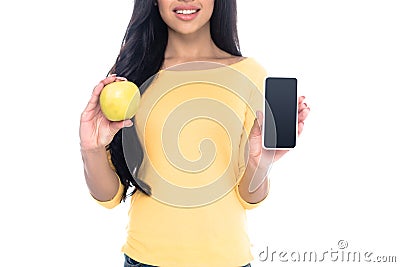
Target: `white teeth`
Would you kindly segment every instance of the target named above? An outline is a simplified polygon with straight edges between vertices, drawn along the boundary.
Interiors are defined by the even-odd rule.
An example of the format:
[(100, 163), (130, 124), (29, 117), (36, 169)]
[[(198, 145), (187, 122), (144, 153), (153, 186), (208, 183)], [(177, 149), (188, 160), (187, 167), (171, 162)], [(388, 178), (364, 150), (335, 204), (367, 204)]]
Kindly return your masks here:
[(197, 12), (197, 10), (176, 10), (175, 12), (178, 14), (183, 14), (187, 15), (192, 14)]

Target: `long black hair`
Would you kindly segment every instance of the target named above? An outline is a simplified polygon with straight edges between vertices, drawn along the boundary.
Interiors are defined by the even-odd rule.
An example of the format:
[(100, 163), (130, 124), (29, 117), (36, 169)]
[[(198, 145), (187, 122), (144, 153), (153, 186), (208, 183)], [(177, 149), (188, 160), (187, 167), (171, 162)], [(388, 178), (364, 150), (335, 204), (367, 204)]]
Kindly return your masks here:
[[(164, 61), (164, 55), (168, 39), (168, 27), (162, 19), (159, 12), (158, 8), (153, 1), (147, 0), (135, 0), (132, 16), (123, 39), (120, 51), (115, 63), (109, 73), (113, 73), (126, 78), (139, 86), (142, 94), (143, 94), (147, 86), (140, 86), (145, 82), (160, 70)], [(128, 187), (135, 186), (132, 195), (137, 189), (148, 195), (152, 195), (150, 186), (140, 180), (138, 176), (138, 172), (143, 160), (143, 151), (134, 126), (122, 129), (114, 136), (112, 142), (106, 147), (110, 150), (111, 160), (124, 187), (124, 189), (121, 201), (126, 199)], [(210, 31), (212, 39), (219, 48), (232, 55), (241, 56), (237, 30), (237, 15), (236, 0), (215, 0), (213, 13), (210, 20)], [(124, 156), (124, 149), (130, 151), (129, 162), (127, 162)], [(129, 143), (125, 139), (122, 146), (122, 140), (123, 130), (125, 134), (129, 134)]]

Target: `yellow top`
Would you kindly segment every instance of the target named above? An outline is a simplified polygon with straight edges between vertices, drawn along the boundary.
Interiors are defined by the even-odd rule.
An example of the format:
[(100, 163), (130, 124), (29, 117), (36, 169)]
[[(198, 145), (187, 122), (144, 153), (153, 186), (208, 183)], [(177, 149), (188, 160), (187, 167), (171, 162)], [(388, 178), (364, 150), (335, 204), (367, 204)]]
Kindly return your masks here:
[[(137, 190), (131, 198), (131, 207), (129, 211), (128, 235), (122, 251), (137, 261), (156, 266), (177, 267), (213, 266), (224, 267), (242, 266), (254, 260), (250, 250), (251, 244), (247, 234), (246, 209), (252, 209), (261, 203), (247, 203), (239, 194), (238, 185), (246, 166), (246, 140), (255, 119), (255, 111), (263, 109), (263, 94), (265, 71), (253, 58), (247, 58), (228, 66), (201, 62), (184, 64), (176, 68), (160, 71), (143, 95), (138, 112), (135, 117), (138, 135), (144, 151), (144, 158), (138, 176), (152, 187), (152, 196), (150, 197)], [(99, 203), (105, 207), (112, 208), (120, 203), (123, 187), (120, 183), (119, 192), (109, 201)]]

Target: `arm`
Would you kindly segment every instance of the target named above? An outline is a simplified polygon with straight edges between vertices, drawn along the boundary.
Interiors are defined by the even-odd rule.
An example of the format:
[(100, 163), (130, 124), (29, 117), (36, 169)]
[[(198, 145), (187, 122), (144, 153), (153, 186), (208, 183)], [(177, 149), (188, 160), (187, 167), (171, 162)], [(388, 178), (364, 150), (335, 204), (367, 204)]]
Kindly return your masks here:
[[(258, 111), (257, 114), (257, 118), (255, 119), (248, 138), (248, 161), (243, 176), (240, 181), (238, 187), (238, 192), (243, 200), (249, 203), (258, 203), (265, 199), (269, 191), (269, 181), (267, 176), (270, 166), (288, 152), (287, 150), (280, 150), (275, 152), (263, 148), (262, 143), (262, 138), (263, 116), (262, 112)], [(304, 101), (305, 97), (299, 97), (298, 106), (298, 135), (300, 135), (303, 130), (304, 122), (309, 113), (310, 109)]]
[(99, 97), (101, 92), (105, 85), (120, 80), (126, 80), (123, 78), (119, 78), (113, 75), (101, 81), (94, 89), (91, 98), (81, 116), (79, 133), (80, 137), (81, 153), (84, 166), (84, 174), (89, 190), (93, 197), (99, 201), (108, 201), (114, 198), (121, 187), (119, 179), (113, 169), (109, 162), (106, 146), (111, 142), (115, 134), (123, 127), (128, 126), (132, 126), (132, 122), (129, 120), (118, 122), (111, 122), (105, 118), (101, 111), (99, 103)]
[(108, 161), (107, 154), (105, 147), (100, 147), (102, 148), (88, 150), (86, 149), (81, 149), (82, 158), (84, 166), (84, 174), (86, 181), (86, 183), (92, 196), (99, 201), (108, 201), (112, 199), (117, 193), (119, 188), (119, 178), (111, 167)]

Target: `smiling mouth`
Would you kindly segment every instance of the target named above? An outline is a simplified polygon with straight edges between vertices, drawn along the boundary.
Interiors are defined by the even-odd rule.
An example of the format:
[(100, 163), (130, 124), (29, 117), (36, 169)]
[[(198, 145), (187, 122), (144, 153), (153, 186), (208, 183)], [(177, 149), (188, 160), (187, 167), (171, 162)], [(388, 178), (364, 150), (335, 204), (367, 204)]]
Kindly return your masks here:
[(173, 11), (177, 14), (190, 15), (196, 13), (200, 11), (200, 9), (186, 9), (188, 10), (178, 9), (180, 10), (175, 10)]

